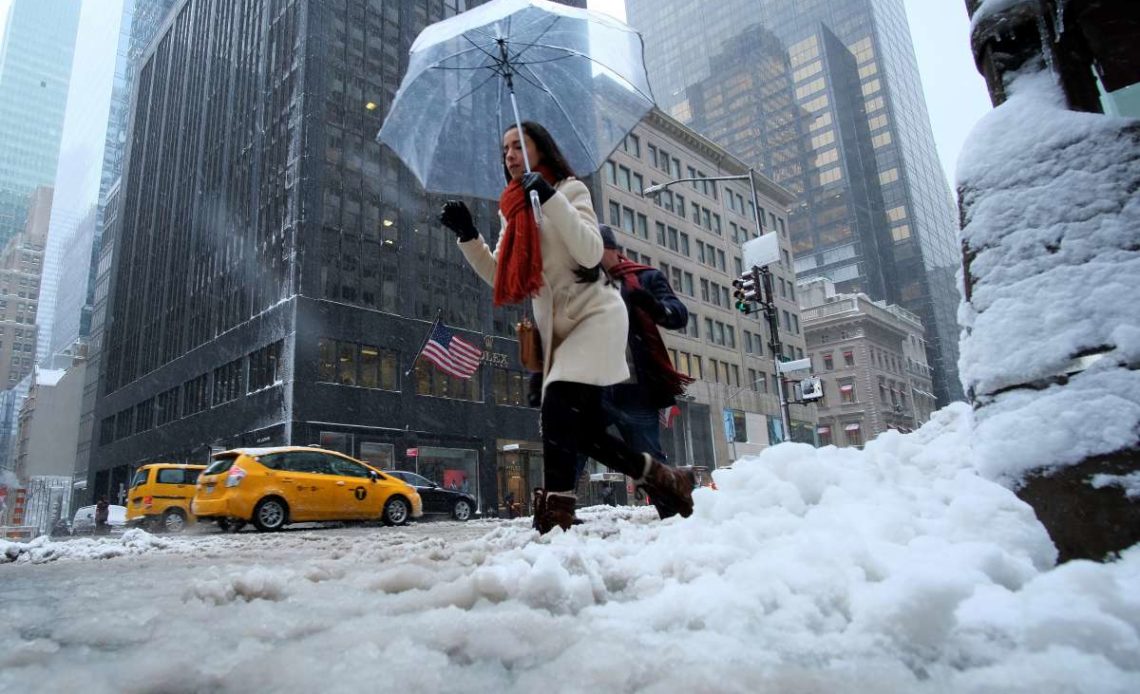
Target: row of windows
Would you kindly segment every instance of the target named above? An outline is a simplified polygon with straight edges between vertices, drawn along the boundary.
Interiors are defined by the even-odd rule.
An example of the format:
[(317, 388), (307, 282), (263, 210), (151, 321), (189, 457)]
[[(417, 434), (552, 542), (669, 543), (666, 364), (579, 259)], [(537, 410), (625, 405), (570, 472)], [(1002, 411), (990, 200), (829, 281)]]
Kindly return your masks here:
[(180, 418), (191, 416), (207, 409), (236, 399), (245, 393), (250, 393), (279, 382), (279, 369), (282, 341), (278, 341), (212, 370), (212, 401), (210, 397), (211, 373), (203, 374), (104, 419), (100, 423), (99, 444), (103, 445), (168, 424)]
[[(860, 425), (854, 423), (841, 425), (844, 430), (843, 433), (846, 444), (851, 447), (859, 447), (863, 445), (863, 439)], [(836, 443), (831, 427), (824, 426), (817, 429), (820, 446), (832, 445)]]
[(669, 281), (674, 291), (684, 294), (691, 297), (695, 297), (694, 277), (692, 273), (673, 267), (666, 263), (662, 262), (660, 266), (661, 271)]
[(888, 401), (893, 405), (901, 409), (907, 409), (907, 399), (906, 390), (909, 386), (907, 384), (897, 383), (892, 380), (888, 381), (880, 377), (878, 381), (878, 386), (880, 401), (886, 404)]
[(612, 227), (621, 229), (625, 232), (645, 240), (649, 239), (648, 228), (648, 220), (645, 214), (637, 213), (631, 208), (622, 206), (616, 202), (610, 201), (609, 206), (609, 223)]
[(736, 348), (735, 328), (720, 321), (716, 321), (705, 316), (704, 323), (707, 341), (717, 345), (724, 346), (732, 349)]
[(604, 169), (606, 182), (621, 188), (636, 195), (640, 195), (644, 189), (644, 181), (642, 175), (631, 171), (628, 167), (616, 164), (611, 160), (607, 160)]
[[(396, 351), (358, 343), (321, 338), (319, 342), (318, 380), (323, 382), (396, 391), (401, 390), (401, 373), (400, 354)], [(425, 360), (417, 360), (414, 371), (416, 395), (448, 398), (479, 402), (483, 400), (481, 385), (482, 381), (478, 371), (469, 379), (456, 378), (444, 373)], [(527, 377), (524, 371), (495, 367), (491, 371), (492, 385), (492, 401), (499, 405), (527, 406)]]

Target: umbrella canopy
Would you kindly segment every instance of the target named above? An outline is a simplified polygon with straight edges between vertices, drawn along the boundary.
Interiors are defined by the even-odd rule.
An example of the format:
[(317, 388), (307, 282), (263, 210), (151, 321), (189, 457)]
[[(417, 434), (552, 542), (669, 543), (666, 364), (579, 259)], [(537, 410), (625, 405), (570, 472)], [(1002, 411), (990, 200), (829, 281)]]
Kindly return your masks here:
[(641, 35), (622, 23), (602, 14), (539, 0), (496, 0), (427, 27), (417, 38), (410, 51), (409, 67), (377, 139), (394, 150), (428, 191), (497, 199), (504, 185), (501, 146), (502, 134), (516, 121), (514, 98), (520, 118), (546, 126), (578, 176), (591, 174), (654, 104), (644, 67)]

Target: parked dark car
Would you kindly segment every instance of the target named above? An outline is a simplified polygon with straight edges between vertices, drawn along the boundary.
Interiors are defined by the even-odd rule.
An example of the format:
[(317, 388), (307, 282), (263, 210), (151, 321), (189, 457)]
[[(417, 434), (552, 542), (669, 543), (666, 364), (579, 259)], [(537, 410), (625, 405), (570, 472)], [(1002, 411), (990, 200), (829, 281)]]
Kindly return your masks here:
[(386, 474), (401, 480), (414, 487), (421, 497), (423, 504), (423, 511), (425, 515), (430, 514), (434, 515), (445, 514), (459, 521), (465, 521), (470, 519), (476, 508), (476, 501), (473, 495), (457, 490), (447, 489), (418, 474), (404, 471), (384, 470)]

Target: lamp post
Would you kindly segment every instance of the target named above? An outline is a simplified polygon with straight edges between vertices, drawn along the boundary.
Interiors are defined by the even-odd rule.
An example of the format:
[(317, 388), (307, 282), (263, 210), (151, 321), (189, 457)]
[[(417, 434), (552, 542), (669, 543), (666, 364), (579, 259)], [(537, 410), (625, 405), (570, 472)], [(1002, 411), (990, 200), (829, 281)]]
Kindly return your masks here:
[[(777, 364), (775, 371), (777, 389), (784, 440), (790, 440), (790, 417), (783, 379), (778, 367), (778, 360), (782, 352), (779, 336), (778, 318), (772, 291), (770, 273), (765, 265), (761, 270), (764, 276), (764, 289), (770, 307), (765, 312), (768, 319), (769, 329), (772, 339), (770, 343), (774, 360)], [(754, 170), (750, 167), (747, 174), (709, 177), (689, 177), (676, 179), (650, 186), (641, 191), (642, 197), (655, 196), (675, 184), (700, 181), (748, 181), (753, 205), (753, 219), (757, 236), (763, 236), (763, 229), (759, 215), (760, 209)]]

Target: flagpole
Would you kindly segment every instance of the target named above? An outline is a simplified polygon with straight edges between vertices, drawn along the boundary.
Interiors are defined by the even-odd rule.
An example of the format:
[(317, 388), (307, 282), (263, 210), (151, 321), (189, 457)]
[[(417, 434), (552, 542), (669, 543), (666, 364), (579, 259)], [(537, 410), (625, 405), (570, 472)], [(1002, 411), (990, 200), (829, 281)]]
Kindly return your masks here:
[(415, 356), (409, 368), (404, 375), (406, 377), (412, 373), (419, 358), (431, 337), (434, 331), (435, 326), (439, 323), (442, 313), (442, 308), (437, 310), (437, 314), (431, 325), (429, 326), (429, 330)]

